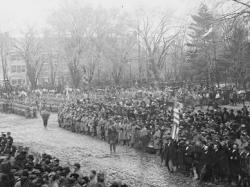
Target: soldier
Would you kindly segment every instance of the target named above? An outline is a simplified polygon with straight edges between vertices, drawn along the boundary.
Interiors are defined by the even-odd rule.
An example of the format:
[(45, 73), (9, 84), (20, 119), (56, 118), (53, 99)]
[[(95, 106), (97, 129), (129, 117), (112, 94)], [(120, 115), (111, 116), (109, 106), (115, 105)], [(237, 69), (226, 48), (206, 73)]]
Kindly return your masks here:
[(112, 152), (116, 153), (116, 146), (118, 142), (118, 132), (116, 130), (115, 126), (113, 126), (109, 129), (108, 133), (110, 148), (110, 152), (112, 155)]
[(238, 150), (238, 146), (239, 145), (235, 144), (233, 146), (232, 152), (231, 150), (229, 160), (230, 166), (231, 182), (235, 182), (238, 183), (238, 179), (240, 171), (240, 155)]
[(132, 127), (130, 121), (129, 123), (127, 119), (126, 118), (124, 123), (125, 123), (126, 134), (125, 132), (126, 144), (126, 145), (130, 146), (131, 134)]
[(184, 158), (185, 171), (188, 176), (189, 176), (191, 172), (190, 171), (192, 167), (193, 163), (192, 154), (192, 144), (191, 146), (189, 141), (188, 139), (185, 143)]
[(247, 179), (248, 187), (250, 184), (250, 148), (248, 145), (247, 150), (247, 152), (245, 156), (246, 164), (246, 171), (248, 175)]
[(221, 173), (222, 167), (221, 169), (221, 164), (220, 164), (222, 160), (221, 150), (219, 146), (219, 144), (214, 144), (212, 154), (211, 156), (213, 160), (212, 161), (212, 173), (214, 181), (216, 182), (220, 181), (221, 177)]
[(201, 167), (202, 163), (201, 165), (201, 159), (203, 151), (201, 146), (201, 142), (200, 141), (196, 141), (194, 146), (193, 147), (192, 155), (193, 161), (193, 166), (192, 170), (193, 168), (194, 178), (192, 179), (196, 180), (200, 177), (200, 173), (202, 166)]
[(229, 119), (229, 115), (230, 115), (228, 111), (227, 112), (227, 108), (224, 108), (223, 111), (223, 115), (222, 113), (223, 117), (222, 115), (223, 123), (226, 123)]
[(1, 143), (0, 146), (0, 153), (3, 152), (5, 147), (7, 143), (6, 134), (2, 134), (1, 142), (0, 143)]
[(184, 157), (185, 143), (184, 138), (182, 138), (178, 141), (177, 148), (177, 168), (181, 170), (179, 171), (182, 171), (183, 173), (184, 167)]
[(6, 136), (4, 132), (1, 132), (0, 140), (0, 144), (1, 142), (5, 137)]
[(43, 120), (43, 124), (46, 129), (47, 127), (48, 121), (50, 114), (46, 109), (45, 109), (41, 111), (41, 115)]
[(165, 163), (168, 169), (171, 173), (176, 171), (177, 167), (176, 169), (177, 153), (177, 143), (174, 141), (176, 140), (170, 139), (168, 145), (166, 147), (166, 154)]
[(165, 165), (167, 168), (169, 172), (170, 170), (168, 166), (168, 163), (169, 159), (168, 158), (168, 154), (169, 148), (170, 138), (168, 138), (165, 140), (165, 144), (163, 146), (163, 150), (161, 154), (161, 162), (162, 164), (164, 160), (165, 161)]
[(208, 146), (204, 144), (202, 148), (203, 151), (201, 157), (201, 166), (200, 177), (200, 181), (208, 181), (211, 177), (211, 157), (210, 159), (211, 154), (209, 152), (209, 148)]
[(13, 137), (12, 139), (11, 134), (10, 132), (7, 132), (7, 138), (6, 138), (8, 142), (12, 145), (13, 141)]
[(231, 109), (229, 115), (229, 121), (235, 120), (235, 116), (234, 111), (235, 110)]
[(158, 125), (157, 125), (153, 131), (151, 128), (152, 133), (151, 131), (152, 135), (151, 134), (153, 143), (155, 149), (159, 149), (159, 145), (161, 136), (161, 130)]

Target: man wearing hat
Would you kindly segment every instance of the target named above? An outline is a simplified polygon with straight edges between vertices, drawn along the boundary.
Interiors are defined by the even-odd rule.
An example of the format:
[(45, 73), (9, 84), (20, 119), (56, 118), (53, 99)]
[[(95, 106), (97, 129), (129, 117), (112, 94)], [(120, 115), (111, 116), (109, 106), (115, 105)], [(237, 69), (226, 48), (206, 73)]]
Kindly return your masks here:
[(78, 181), (79, 177), (79, 175), (75, 173), (71, 173), (73, 174), (70, 174), (69, 180), (70, 186), (79, 187), (81, 187)]
[(91, 170), (90, 174), (89, 175), (89, 181), (90, 179), (88, 186), (89, 187), (95, 187), (97, 182), (96, 176), (97, 178), (96, 174), (97, 176), (97, 174), (95, 170)]
[(31, 182), (29, 178), (29, 174), (27, 170), (23, 170), (25, 171), (22, 171), (21, 180), (16, 183), (15, 186), (16, 187), (22, 187), (24, 186), (27, 187), (25, 186), (30, 187), (34, 187), (35, 185)]
[(83, 177), (83, 173), (81, 171), (81, 165), (79, 163), (75, 163), (73, 167), (74, 167), (74, 173), (78, 174), (79, 175), (78, 179), (80, 180), (78, 181), (81, 181)]
[(97, 185), (95, 186), (102, 187), (106, 187), (105, 181), (105, 177), (104, 173), (98, 173), (97, 176)]
[(12, 139), (11, 134), (10, 132), (7, 132), (7, 137), (6, 138), (8, 142), (12, 145), (13, 141), (13, 137)]
[(236, 183), (238, 183), (238, 179), (240, 172), (240, 155), (238, 150), (238, 146), (235, 142), (233, 145), (233, 149), (230, 152), (229, 158), (230, 172), (230, 176), (231, 174), (230, 178), (231, 182)]

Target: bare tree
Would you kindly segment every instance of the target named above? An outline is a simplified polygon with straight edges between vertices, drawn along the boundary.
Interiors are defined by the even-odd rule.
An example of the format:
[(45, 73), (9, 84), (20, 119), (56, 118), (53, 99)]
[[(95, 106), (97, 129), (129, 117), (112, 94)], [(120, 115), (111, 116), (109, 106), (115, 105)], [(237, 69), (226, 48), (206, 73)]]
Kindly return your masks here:
[(246, 80), (249, 79), (249, 74), (250, 68), (249, 57), (250, 57), (247, 37), (248, 37), (247, 33), (248, 31), (244, 24), (242, 24), (243, 20), (239, 18), (239, 19), (228, 22), (223, 25), (224, 42), (223, 43), (224, 45), (223, 52), (220, 56), (220, 62), (225, 65), (224, 66), (226, 70), (228, 73), (227, 77), (231, 78), (231, 81), (235, 83), (235, 84), (245, 88), (246, 84)]
[[(223, 1), (218, 1), (218, 6), (212, 8), (219, 10), (217, 11), (222, 13), (218, 15), (218, 17), (213, 21), (216, 22), (222, 23), (225, 21), (235, 20), (243, 16), (249, 16), (250, 14), (250, 1), (246, 0), (245, 1), (235, 0), (221, 0)], [(223, 10), (223, 6), (225, 6), (225, 11), (221, 11)]]
[(113, 42), (107, 43), (111, 44), (111, 45), (109, 49), (108, 56), (109, 59), (112, 63), (112, 69), (111, 74), (115, 83), (118, 84), (120, 83), (122, 76), (123, 71), (125, 66), (128, 64), (129, 60), (129, 51), (134, 48), (135, 43), (135, 39), (134, 41), (133, 36), (129, 37), (131, 38), (125, 38), (121, 39), (117, 38), (112, 38)]
[(250, 1), (245, 2), (238, 0), (231, 0), (237, 3), (245, 6), (249, 8), (250, 8)]
[(23, 35), (25, 36), (18, 41), (17, 40), (15, 46), (18, 52), (22, 57), (25, 62), (27, 71), (27, 76), (31, 85), (31, 89), (36, 89), (38, 84), (38, 79), (45, 61), (45, 57), (41, 42), (41, 38), (35, 35), (35, 34), (34, 30), (30, 29)]
[(173, 76), (172, 78), (176, 81), (184, 80), (186, 78), (185, 75), (186, 65), (185, 67), (186, 59), (185, 51), (186, 35), (187, 29), (185, 28), (176, 39), (172, 46), (171, 47), (171, 56), (170, 54), (171, 62), (171, 66), (173, 69)]
[(172, 34), (170, 32), (171, 30), (169, 24), (168, 26), (169, 21), (166, 16), (163, 16), (160, 21), (157, 25), (150, 23), (149, 18), (143, 19), (143, 21), (142, 25), (139, 30), (140, 35), (143, 41), (148, 58), (149, 64), (149, 69), (152, 74), (152, 76), (154, 80), (159, 81), (162, 79), (161, 75), (161, 71), (163, 68), (167, 58), (169, 50), (175, 39), (178, 35), (179, 31)]
[[(107, 66), (110, 67), (110, 73), (115, 83), (119, 84), (122, 78), (124, 68), (128, 63), (131, 57), (131, 53), (134, 49), (136, 42), (136, 36), (134, 27), (133, 22), (128, 15), (124, 15), (123, 13), (117, 12), (110, 14), (103, 12), (106, 17), (106, 23), (100, 22), (96, 23), (96, 28), (94, 32), (96, 37), (93, 37), (92, 41), (105, 59), (108, 60)], [(105, 27), (102, 26), (105, 25)]]
[(57, 36), (57, 35), (51, 33), (49, 30), (45, 30), (43, 34), (43, 37), (42, 41), (45, 58), (48, 66), (49, 71), (46, 72), (49, 79), (49, 84), (51, 88), (55, 88), (56, 84), (56, 81), (58, 77), (58, 72), (63, 69), (63, 64), (60, 53), (61, 53), (61, 47), (58, 41), (59, 40)]
[(71, 79), (72, 84), (74, 88), (79, 88), (79, 87), (86, 76), (86, 71), (87, 73), (86, 67), (84, 63), (84, 57), (89, 47), (89, 37), (92, 33), (92, 28), (91, 30), (93, 15), (93, 9), (87, 6), (83, 7), (79, 5), (68, 4), (60, 9), (51, 16), (50, 22), (51, 24), (59, 35), (61, 40), (59, 44), (63, 46), (63, 53), (62, 55), (67, 62)]
[(49, 79), (50, 85), (53, 89), (56, 85), (56, 81), (58, 69), (58, 55), (56, 54), (50, 53), (48, 54), (47, 55), (47, 59), (49, 66), (50, 73), (49, 71), (50, 77)]
[(72, 36), (69, 40), (68, 45), (66, 45), (65, 50), (66, 55), (66, 59), (68, 59), (68, 65), (70, 74), (74, 88), (79, 88), (80, 85), (83, 77), (86, 71), (86, 70), (83, 64), (82, 65), (83, 46), (82, 47), (83, 43), (82, 38), (79, 36), (73, 36), (73, 39)]
[(8, 63), (7, 65), (8, 60), (7, 60), (10, 50), (11, 40), (8, 34), (6, 33), (1, 33), (0, 36), (0, 55), (2, 67), (3, 77), (3, 79), (5, 87), (8, 86), (5, 84), (9, 81), (8, 74)]
[(85, 67), (86, 72), (85, 79), (88, 84), (90, 84), (92, 81), (94, 77), (95, 72), (98, 64), (99, 64), (100, 60), (100, 51), (95, 47), (88, 49), (92, 51), (88, 51), (87, 54), (88, 55), (86, 60)]

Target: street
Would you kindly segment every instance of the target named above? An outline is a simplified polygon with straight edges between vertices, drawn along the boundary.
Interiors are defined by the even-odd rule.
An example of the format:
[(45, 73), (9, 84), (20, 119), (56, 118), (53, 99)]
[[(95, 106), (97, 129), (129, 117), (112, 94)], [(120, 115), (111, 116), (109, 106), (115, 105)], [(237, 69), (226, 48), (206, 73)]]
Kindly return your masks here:
[(108, 144), (99, 140), (86, 136), (69, 132), (58, 127), (57, 120), (57, 115), (53, 114), (50, 118), (49, 122), (48, 129), (44, 129), (41, 118), (33, 119), (26, 119), (22, 117), (14, 115), (0, 113), (0, 128), (1, 132), (11, 131), (15, 143), (20, 143), (31, 148), (33, 151), (42, 153), (45, 152), (57, 157), (61, 160), (62, 164), (78, 162), (81, 164), (84, 173), (87, 174), (90, 170), (94, 169), (98, 171), (104, 171), (107, 176), (107, 181), (121, 180), (132, 186), (138, 187), (141, 186), (171, 187), (198, 186), (197, 183), (192, 181), (191, 178), (187, 178), (179, 174), (169, 174), (166, 167), (160, 165), (160, 159), (158, 156), (141, 153), (127, 147), (123, 147), (119, 146), (116, 155), (110, 156)]

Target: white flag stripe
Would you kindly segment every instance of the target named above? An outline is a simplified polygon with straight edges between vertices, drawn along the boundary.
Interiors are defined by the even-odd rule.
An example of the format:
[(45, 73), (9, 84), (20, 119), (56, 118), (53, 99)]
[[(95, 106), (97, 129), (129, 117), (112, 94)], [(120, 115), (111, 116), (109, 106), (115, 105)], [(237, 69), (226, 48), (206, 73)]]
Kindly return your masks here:
[(176, 108), (175, 107), (174, 112), (179, 113), (179, 108)]
[(179, 118), (179, 113), (174, 113), (174, 118)]
[(172, 139), (175, 139), (176, 133), (176, 125), (174, 125), (172, 131)]
[(180, 112), (183, 106), (182, 103), (176, 102), (174, 106), (175, 106), (173, 115), (173, 122), (172, 131), (171, 133), (172, 139), (178, 139), (179, 128), (180, 120)]
[(174, 118), (174, 121), (178, 121), (179, 123), (179, 118)]
[(207, 36), (213, 31), (213, 27), (212, 27), (203, 35), (202, 36), (202, 37), (206, 37)]
[(179, 121), (179, 118), (178, 117), (174, 117), (174, 121), (175, 120)]

